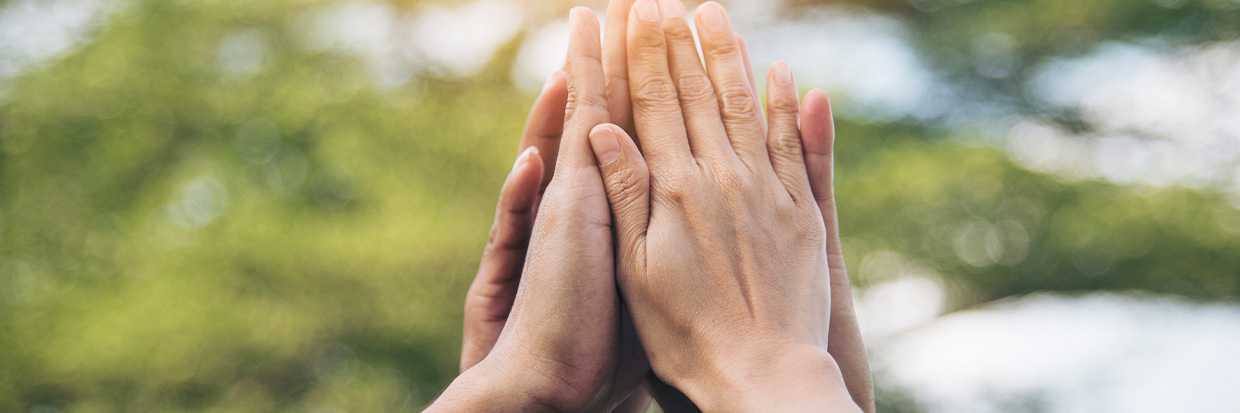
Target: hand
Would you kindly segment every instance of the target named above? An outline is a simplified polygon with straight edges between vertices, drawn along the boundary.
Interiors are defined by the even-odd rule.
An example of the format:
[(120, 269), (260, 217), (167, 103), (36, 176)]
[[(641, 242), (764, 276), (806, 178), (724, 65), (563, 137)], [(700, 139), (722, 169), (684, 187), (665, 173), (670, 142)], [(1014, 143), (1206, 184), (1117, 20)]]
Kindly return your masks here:
[[(562, 132), (568, 92), (565, 73), (561, 70), (553, 74), (534, 103), (523, 131), (514, 168), (503, 184), (491, 233), (477, 274), (469, 290), (465, 303), (463, 344), (460, 368), (463, 372), (484, 359), (496, 343), (513, 306), (534, 222), (543, 192), (553, 175), (544, 173), (544, 165), (554, 165)], [(628, 102), (628, 89), (624, 74), (626, 70), (624, 28), (632, 0), (612, 0), (608, 12), (607, 39), (604, 43), (603, 61), (611, 122), (630, 124), (631, 111)], [(617, 408), (618, 412), (644, 412), (651, 398), (644, 389), (639, 388)]]
[(552, 175), (544, 173), (544, 165), (554, 165), (558, 151), (568, 93), (565, 72), (557, 71), (550, 78), (531, 110), (521, 137), (517, 159), (501, 190), (494, 223), (482, 257), (479, 270), (466, 296), (464, 314), (464, 323), (460, 371), (464, 372), (484, 359), (496, 343), (510, 314), (517, 292), (535, 219), (544, 189)]
[[(850, 282), (843, 256), (833, 182), (833, 147), (835, 135), (830, 103), (827, 94), (822, 89), (813, 89), (806, 94), (801, 113), (801, 139), (809, 181), (815, 200), (819, 207), (826, 231), (826, 246), (831, 283), (831, 307), (828, 346), (829, 353), (839, 365), (849, 392), (854, 401), (865, 412), (872, 413), (876, 410), (874, 394), (868, 356), (861, 335), (852, 298)], [(743, 61), (753, 95), (758, 96), (755, 79), (746, 43), (740, 33), (734, 33)]]
[(826, 93), (818, 88), (807, 93), (802, 107), (801, 136), (805, 162), (811, 188), (822, 216), (826, 232), (826, 247), (830, 276), (831, 307), (828, 346), (829, 353), (839, 365), (849, 392), (854, 402), (866, 412), (872, 413), (876, 410), (874, 394), (867, 353), (861, 335), (852, 299), (850, 283), (843, 257), (833, 183), (833, 155), (834, 131), (830, 103)]
[(515, 299), (498, 341), (485, 359), (460, 376), (430, 409), (447, 411), (483, 407), (499, 410), (546, 408), (552, 410), (600, 410), (614, 407), (628, 396), (649, 370), (621, 309), (615, 285), (611, 225), (606, 196), (586, 138), (592, 126), (609, 120), (597, 22), (591, 11), (579, 7), (571, 13), (572, 38), (567, 61), (568, 83), (567, 106), (562, 141), (554, 174), (541, 205)]
[[(553, 175), (544, 173), (544, 164), (554, 165), (563, 128), (564, 114), (568, 95), (566, 73), (561, 70), (551, 75), (533, 106), (527, 119), (520, 142), (517, 160), (502, 187), (490, 236), (482, 257), (479, 270), (466, 296), (461, 361), (461, 373), (485, 359), (495, 345), (509, 316), (515, 300), (537, 210), (545, 187)], [(650, 402), (650, 395), (639, 389), (617, 408), (618, 412), (643, 412)]]
[(628, 76), (636, 126), (646, 158), (621, 128), (606, 125), (595, 128), (589, 137), (605, 181), (618, 236), (619, 282), (656, 373), (708, 410), (744, 408), (777, 408), (785, 405), (857, 408), (850, 401), (838, 366), (828, 352), (830, 287), (823, 220), (810, 187), (798, 129), (797, 92), (786, 64), (776, 64), (768, 81), (771, 127), (768, 135), (735, 38), (719, 5), (707, 2), (698, 13), (698, 25), (709, 73), (701, 67), (678, 1), (664, 2), (665, 19), (661, 20), (654, 0), (638, 0), (628, 25)]

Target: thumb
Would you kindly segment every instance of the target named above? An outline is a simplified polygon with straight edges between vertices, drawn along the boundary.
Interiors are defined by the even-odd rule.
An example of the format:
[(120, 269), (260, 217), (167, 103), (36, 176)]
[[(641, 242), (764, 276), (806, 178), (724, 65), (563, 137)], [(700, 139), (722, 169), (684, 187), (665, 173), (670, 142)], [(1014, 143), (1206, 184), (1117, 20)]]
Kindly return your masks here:
[(599, 167), (610, 204), (618, 245), (618, 262), (640, 264), (636, 268), (644, 268), (644, 253), (644, 243), (647, 231), (649, 216), (649, 172), (643, 157), (634, 142), (622, 128), (613, 124), (602, 124), (597, 126), (590, 132), (589, 140)]

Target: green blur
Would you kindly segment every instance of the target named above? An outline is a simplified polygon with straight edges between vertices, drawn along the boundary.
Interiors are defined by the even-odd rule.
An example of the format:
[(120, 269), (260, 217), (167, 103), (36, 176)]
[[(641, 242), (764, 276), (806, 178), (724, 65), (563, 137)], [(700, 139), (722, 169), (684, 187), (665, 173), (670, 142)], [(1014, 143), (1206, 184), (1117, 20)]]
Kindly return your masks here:
[[(532, 95), (512, 85), (509, 75), (519, 38), (509, 43), (479, 75), (461, 80), (422, 72), (409, 84), (388, 90), (373, 85), (368, 67), (352, 55), (303, 47), (304, 15), (324, 3), (304, 1), (150, 1), (135, 1), (112, 16), (83, 48), (12, 80), (0, 101), (0, 411), (394, 411), (421, 408), (456, 375), (463, 295), (474, 274)], [(1233, 300), (1240, 288), (1240, 213), (1222, 194), (1199, 190), (1120, 186), (1096, 181), (1067, 181), (1018, 167), (1002, 149), (970, 143), (978, 139), (910, 121), (876, 123), (838, 119), (838, 195), (847, 260), (860, 288), (885, 279), (883, 269), (863, 270), (867, 258), (889, 251), (939, 273), (949, 285), (953, 310), (1035, 291), (1149, 291), (1200, 300)], [(237, 30), (255, 30), (268, 46), (259, 72), (241, 75), (222, 73), (216, 62), (219, 42)], [(915, 26), (951, 43), (960, 27), (917, 14)], [(1068, 7), (1125, 9), (1127, 2), (1043, 2)], [(987, 13), (961, 13), (942, 18), (990, 21)], [(893, 395), (886, 406), (896, 410), (906, 402)], [(1129, 36), (1130, 19), (1113, 37)], [(1009, 2), (978, 0), (976, 8)]]

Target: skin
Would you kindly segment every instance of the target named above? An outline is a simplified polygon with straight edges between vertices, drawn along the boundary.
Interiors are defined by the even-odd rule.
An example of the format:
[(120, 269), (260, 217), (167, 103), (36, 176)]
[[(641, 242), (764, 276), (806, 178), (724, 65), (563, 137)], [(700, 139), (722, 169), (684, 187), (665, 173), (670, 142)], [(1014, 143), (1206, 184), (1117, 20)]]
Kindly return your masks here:
[[(510, 314), (519, 284), (531, 233), (543, 192), (553, 175), (544, 173), (545, 165), (555, 165), (561, 136), (568, 90), (565, 73), (561, 71), (552, 75), (530, 112), (521, 140), (518, 159), (502, 188), (494, 225), (477, 275), (466, 298), (464, 339), (461, 366), (463, 372), (484, 359), (495, 344)], [(873, 411), (873, 394), (868, 365), (852, 305), (846, 268), (842, 259), (832, 183), (832, 147), (834, 136), (829, 103), (824, 92), (816, 90), (807, 93), (801, 116), (803, 124), (801, 138), (804, 149), (804, 159), (815, 201), (819, 205), (827, 235), (826, 248), (829, 262), (832, 298), (828, 339), (830, 355), (838, 361), (853, 400), (867, 411)], [(608, 22), (603, 52), (606, 94), (612, 123), (632, 128), (628, 89), (626, 50), (627, 13), (633, 1), (613, 1), (608, 10)], [(697, 408), (675, 389), (665, 385), (652, 375), (648, 386), (666, 411), (693, 411)], [(678, 26), (672, 19), (684, 19), (679, 3), (661, 3), (670, 45), (677, 30), (688, 31), (682, 21)], [(637, 389), (615, 411), (643, 411), (651, 399), (645, 389)], [(739, 34), (734, 34), (743, 62), (751, 93), (758, 96), (744, 40)]]
[(810, 182), (802, 140), (797, 90), (787, 63), (776, 63), (769, 73), (766, 124), (738, 42), (719, 4), (705, 3), (695, 16), (707, 68), (701, 67), (679, 2), (663, 1), (662, 8), (652, 0), (637, 0), (628, 21), (628, 75), (635, 125), (643, 150), (617, 125), (599, 125), (589, 135), (609, 197), (617, 238), (618, 280), (654, 372), (705, 410), (819, 410), (860, 411), (845, 383), (843, 370), (828, 351), (832, 298), (825, 222)]
[(565, 119), (554, 173), (538, 210), (514, 302), (496, 343), (482, 361), (462, 373), (427, 411), (509, 411), (513, 410), (582, 411), (610, 410), (626, 399), (648, 373), (645, 357), (622, 310), (615, 280), (611, 224), (605, 192), (586, 137), (593, 126), (610, 120), (604, 84), (598, 21), (590, 10), (576, 7), (570, 14), (571, 37), (566, 67), (568, 75)]
[[(517, 160), (502, 187), (490, 236), (482, 257), (479, 270), (466, 296), (464, 318), (464, 333), (460, 368), (462, 373), (485, 359), (497, 341), (510, 314), (517, 293), (529, 243), (543, 191), (553, 175), (545, 173), (544, 164), (554, 164), (558, 152), (568, 94), (566, 72), (557, 70), (549, 79), (532, 107), (520, 140)], [(639, 388), (613, 411), (620, 412), (643, 412), (652, 400), (649, 393)]]

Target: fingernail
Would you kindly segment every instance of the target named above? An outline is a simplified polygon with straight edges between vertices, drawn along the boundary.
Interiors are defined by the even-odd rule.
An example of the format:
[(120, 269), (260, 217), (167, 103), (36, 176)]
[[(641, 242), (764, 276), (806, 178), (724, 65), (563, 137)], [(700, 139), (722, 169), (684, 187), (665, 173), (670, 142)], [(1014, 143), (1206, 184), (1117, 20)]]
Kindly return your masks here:
[(685, 15), (685, 10), (681, 0), (659, 0), (659, 8), (662, 15), (669, 18), (676, 17), (681, 17)]
[(600, 165), (609, 163), (620, 157), (621, 153), (618, 136), (610, 126), (602, 126), (594, 129), (589, 138), (597, 159)]
[(639, 0), (637, 4), (635, 5), (638, 18), (643, 21), (650, 22), (659, 22), (659, 13), (657, 5), (654, 2), (654, 0)]
[(538, 148), (534, 146), (531, 146), (526, 149), (519, 155), (514, 163), (513, 168), (514, 171), (518, 169), (522, 166), (530, 162), (531, 158), (539, 154)]
[(789, 66), (786, 62), (780, 61), (775, 64), (773, 69), (774, 71), (774, 77), (776, 84), (783, 86), (787, 86), (792, 84), (792, 74)]
[(724, 16), (722, 7), (716, 3), (712, 2), (709, 2), (700, 6), (697, 13), (701, 16), (702, 21), (709, 29), (718, 31), (726, 29), (726, 21)]

